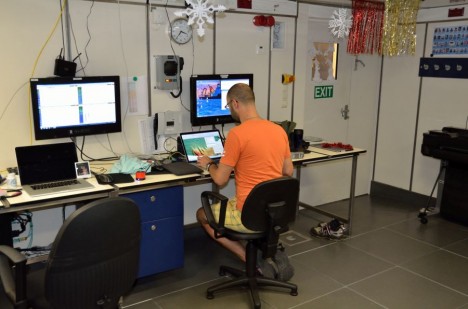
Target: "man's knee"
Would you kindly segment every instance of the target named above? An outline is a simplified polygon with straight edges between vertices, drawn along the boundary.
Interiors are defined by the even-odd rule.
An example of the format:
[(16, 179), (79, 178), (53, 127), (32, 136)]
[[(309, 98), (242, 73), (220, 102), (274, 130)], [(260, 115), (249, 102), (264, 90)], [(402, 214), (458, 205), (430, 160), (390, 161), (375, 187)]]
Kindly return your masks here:
[(199, 208), (196, 213), (196, 217), (198, 222), (202, 224), (208, 224), (205, 212), (203, 208)]

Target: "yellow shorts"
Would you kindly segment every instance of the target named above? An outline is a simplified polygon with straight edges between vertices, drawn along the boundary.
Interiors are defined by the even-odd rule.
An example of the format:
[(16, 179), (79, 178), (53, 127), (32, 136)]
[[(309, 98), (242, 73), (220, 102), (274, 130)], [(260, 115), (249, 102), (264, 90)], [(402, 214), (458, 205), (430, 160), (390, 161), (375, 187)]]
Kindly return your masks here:
[[(235, 231), (247, 233), (251, 233), (256, 232), (246, 228), (242, 223), (241, 218), (241, 212), (236, 207), (237, 202), (236, 197), (229, 199), (226, 210), (225, 223), (225, 227)], [(211, 205), (212, 211), (216, 222), (219, 222), (220, 202), (218, 202)]]

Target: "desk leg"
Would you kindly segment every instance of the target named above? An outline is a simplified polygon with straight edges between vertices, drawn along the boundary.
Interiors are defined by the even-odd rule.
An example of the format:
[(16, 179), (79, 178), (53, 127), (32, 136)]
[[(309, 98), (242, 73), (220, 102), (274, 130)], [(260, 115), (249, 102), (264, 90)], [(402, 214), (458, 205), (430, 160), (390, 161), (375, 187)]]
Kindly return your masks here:
[(347, 230), (348, 235), (351, 235), (351, 230), (352, 226), (351, 221), (352, 223), (352, 218), (354, 205), (355, 193), (356, 180), (357, 162), (357, 155), (354, 155), (352, 159), (352, 169), (351, 176), (350, 195), (349, 199), (348, 220), (348, 232)]
[[(351, 230), (352, 224), (351, 224), (353, 213), (354, 204), (355, 196), (356, 176), (357, 168), (357, 163), (358, 155), (352, 155), (352, 162), (351, 179), (349, 200), (348, 209), (348, 214), (347, 218), (342, 217), (330, 212), (322, 210), (318, 208), (299, 201), (297, 209), (297, 213), (299, 210), (299, 206), (306, 208), (320, 214), (330, 217), (335, 218), (343, 222), (348, 224), (347, 235), (351, 235)], [(301, 165), (296, 166), (296, 177), (300, 183), (301, 171)]]
[[(315, 207), (306, 203), (299, 201), (297, 206), (297, 210), (296, 217), (299, 211), (299, 207), (303, 207), (304, 208), (325, 216), (337, 219), (345, 223), (349, 223), (349, 217), (345, 218), (331, 212), (323, 210), (317, 207)], [(299, 185), (300, 184), (301, 170), (302, 165), (298, 165), (296, 168), (297, 172), (296, 173), (296, 177), (299, 181)]]
[[(297, 178), (299, 182), (299, 186), (300, 188), (301, 178), (301, 172), (302, 166), (300, 165), (299, 164), (296, 168), (296, 180)], [(299, 207), (301, 204), (301, 203), (299, 200), (297, 205), (296, 212), (296, 218), (299, 213)]]

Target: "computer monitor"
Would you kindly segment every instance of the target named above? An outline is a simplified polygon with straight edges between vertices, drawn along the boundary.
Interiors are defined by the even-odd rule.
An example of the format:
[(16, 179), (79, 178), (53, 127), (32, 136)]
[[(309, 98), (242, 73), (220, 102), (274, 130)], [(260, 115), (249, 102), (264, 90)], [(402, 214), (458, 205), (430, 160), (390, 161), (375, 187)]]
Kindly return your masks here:
[(119, 76), (95, 76), (93, 77), (67, 77), (33, 78), (30, 81), (32, 106), (34, 125), (35, 139), (39, 140), (78, 136), (121, 132), (121, 117), (120, 84)]
[(253, 89), (253, 74), (216, 74), (212, 75), (195, 75), (190, 78), (190, 88), (191, 110), (190, 109), (191, 122), (193, 126), (211, 125), (227, 123), (233, 123), (234, 119), (231, 117), (229, 109), (225, 107), (226, 103), (226, 96), (229, 89), (236, 83), (246, 83)]

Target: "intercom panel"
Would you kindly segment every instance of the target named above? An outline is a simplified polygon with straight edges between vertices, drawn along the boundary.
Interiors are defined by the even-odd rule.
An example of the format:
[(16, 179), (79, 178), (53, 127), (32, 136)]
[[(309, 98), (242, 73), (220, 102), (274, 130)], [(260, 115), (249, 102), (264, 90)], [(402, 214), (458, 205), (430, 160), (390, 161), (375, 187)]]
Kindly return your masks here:
[(172, 55), (159, 55), (155, 57), (156, 61), (156, 88), (162, 90), (171, 90), (180, 89), (180, 72), (183, 67), (183, 58), (178, 56)]

